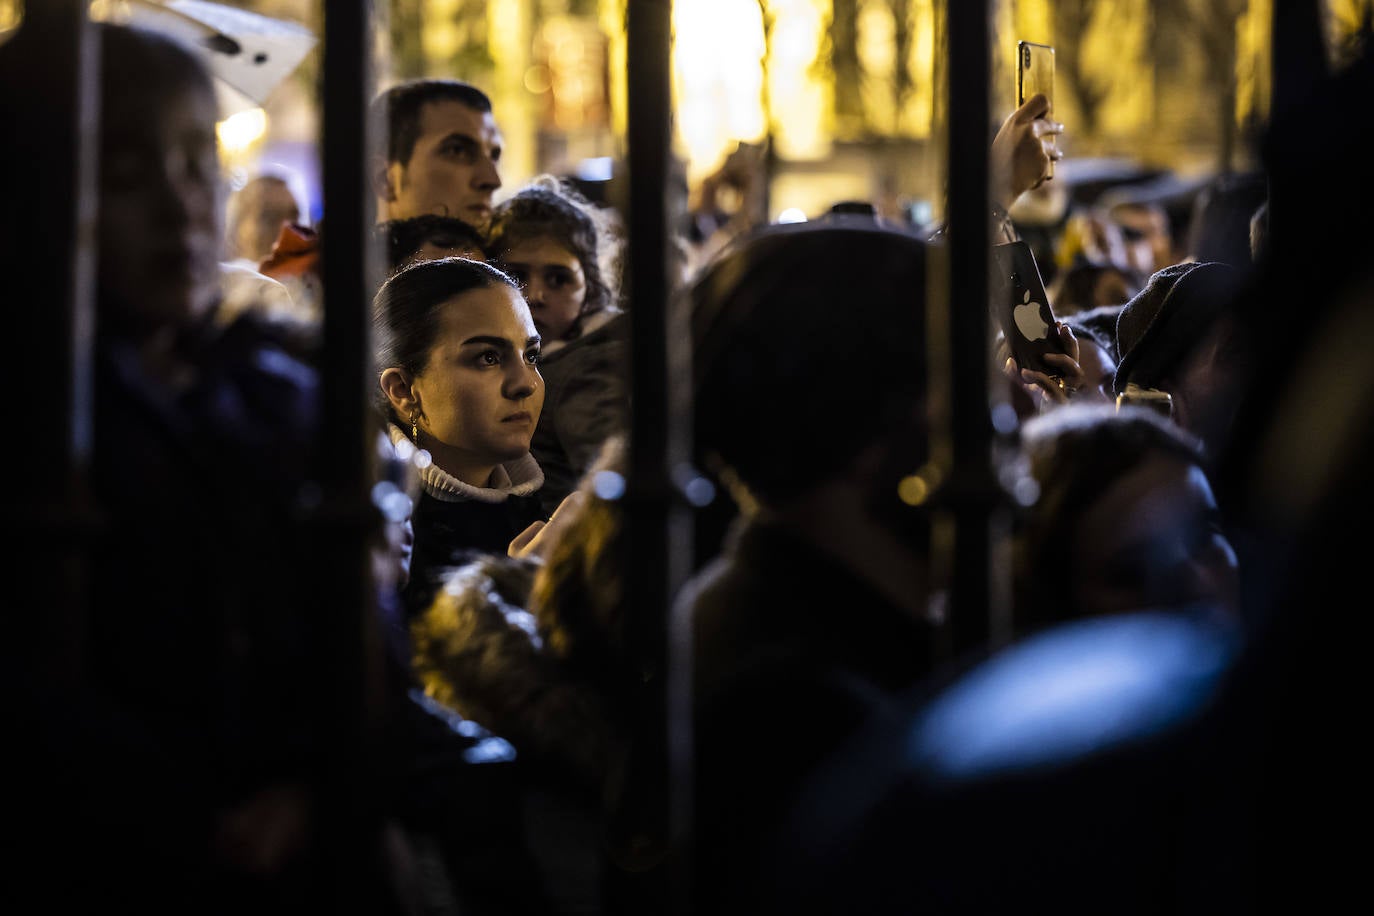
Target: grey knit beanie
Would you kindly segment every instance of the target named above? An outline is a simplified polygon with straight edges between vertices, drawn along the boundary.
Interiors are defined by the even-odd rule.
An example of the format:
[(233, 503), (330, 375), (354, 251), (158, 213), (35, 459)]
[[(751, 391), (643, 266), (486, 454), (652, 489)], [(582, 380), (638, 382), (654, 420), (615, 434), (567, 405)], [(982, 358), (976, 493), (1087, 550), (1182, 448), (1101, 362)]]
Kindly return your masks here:
[(1185, 262), (1164, 267), (1153, 274), (1142, 291), (1127, 302), (1117, 318), (1116, 337), (1120, 355), (1114, 386), (1115, 393), (1119, 395), (1130, 381), (1147, 388), (1156, 387), (1204, 335), (1215, 319), (1232, 306), (1242, 276), (1235, 268), (1223, 262)]

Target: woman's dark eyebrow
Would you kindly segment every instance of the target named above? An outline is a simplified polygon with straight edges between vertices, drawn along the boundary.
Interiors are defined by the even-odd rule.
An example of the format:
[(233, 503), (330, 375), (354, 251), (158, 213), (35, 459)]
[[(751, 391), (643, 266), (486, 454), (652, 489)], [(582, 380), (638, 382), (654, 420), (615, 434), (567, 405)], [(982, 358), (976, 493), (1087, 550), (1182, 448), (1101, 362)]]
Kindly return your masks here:
[(462, 346), (467, 346), (477, 344), (493, 346), (501, 348), (510, 349), (514, 348), (513, 342), (507, 339), (495, 336), (482, 335), (478, 335), (463, 341)]
[[(507, 339), (494, 336), (478, 335), (463, 341), (462, 346), (481, 344), (507, 349), (514, 349), (514, 343)], [(542, 339), (538, 334), (528, 338), (525, 342), (525, 349), (536, 346), (542, 344)]]

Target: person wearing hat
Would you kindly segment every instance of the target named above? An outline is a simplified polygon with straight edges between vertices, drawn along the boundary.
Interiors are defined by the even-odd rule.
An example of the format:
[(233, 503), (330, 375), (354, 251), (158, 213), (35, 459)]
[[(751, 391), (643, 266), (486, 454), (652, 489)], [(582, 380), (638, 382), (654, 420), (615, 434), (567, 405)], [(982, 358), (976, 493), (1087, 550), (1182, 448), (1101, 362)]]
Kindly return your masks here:
[(1178, 424), (1203, 440), (1209, 456), (1215, 457), (1226, 439), (1235, 405), (1236, 385), (1243, 375), (1245, 353), (1244, 326), (1237, 309), (1245, 276), (1238, 268), (1222, 262), (1206, 261), (1172, 264), (1153, 273), (1142, 291), (1127, 302), (1117, 318), (1116, 337), (1120, 356), (1113, 390), (1121, 403), (1149, 393), (1168, 393), (1171, 416)]

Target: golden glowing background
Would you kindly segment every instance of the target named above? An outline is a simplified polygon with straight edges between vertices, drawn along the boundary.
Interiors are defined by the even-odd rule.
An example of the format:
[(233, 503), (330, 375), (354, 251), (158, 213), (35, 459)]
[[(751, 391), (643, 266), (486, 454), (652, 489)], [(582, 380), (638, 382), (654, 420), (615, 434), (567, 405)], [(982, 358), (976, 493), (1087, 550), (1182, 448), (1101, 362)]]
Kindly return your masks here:
[[(835, 200), (860, 197), (893, 207), (929, 200), (940, 183), (938, 75), (945, 0), (681, 0), (673, 5), (672, 115), (677, 153), (692, 187), (717, 168), (739, 142), (770, 145), (769, 208), (771, 219), (788, 208), (813, 216)], [(1268, 59), (1271, 0), (999, 0), (991, 9), (993, 110), (998, 119), (1012, 108), (1014, 43), (1020, 38), (1056, 45), (1056, 116), (1068, 126), (1063, 146), (1070, 157), (1127, 157), (1184, 173), (1247, 166), (1251, 143), (1266, 114), (1271, 82)], [(575, 175), (590, 162), (617, 162), (625, 151), (625, 0), (377, 0), (377, 86), (419, 75), (455, 76), (479, 84), (491, 94), (506, 142), (506, 193), (539, 171)], [(226, 162), (239, 180), (272, 162), (300, 171), (309, 182), (318, 131), (318, 48), (260, 111), (240, 115), (220, 127)], [(1374, 16), (1374, 0), (1325, 0), (1330, 57), (1337, 63)], [(225, 0), (226, 4), (306, 24), (321, 34), (322, 0)], [(0, 34), (22, 21), (22, 0), (0, 0)], [(96, 9), (120, 0), (97, 0)]]

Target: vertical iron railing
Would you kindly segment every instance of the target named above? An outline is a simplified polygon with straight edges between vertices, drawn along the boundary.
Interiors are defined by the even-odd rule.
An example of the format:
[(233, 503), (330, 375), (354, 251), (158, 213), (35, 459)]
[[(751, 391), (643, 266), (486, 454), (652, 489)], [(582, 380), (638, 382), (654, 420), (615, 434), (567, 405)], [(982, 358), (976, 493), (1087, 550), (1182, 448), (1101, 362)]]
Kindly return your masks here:
[(663, 0), (630, 0), (627, 9), (628, 128), (627, 281), (630, 334), (630, 464), (625, 513), (627, 551), (623, 597), (629, 642), (647, 674), (637, 708), (629, 801), (640, 810), (623, 812), (631, 831), (643, 831), (625, 838), (631, 846), (651, 850), (641, 872), (613, 871), (612, 908), (618, 912), (646, 914), (686, 911), (685, 844), (689, 755), (688, 712), (690, 701), (685, 647), (673, 639), (669, 622), (671, 601), (689, 566), (691, 523), (686, 505), (677, 495), (674, 478), (687, 464), (689, 430), (682, 389), (673, 383), (685, 378), (686, 338), (671, 310), (668, 265), (670, 222), (667, 196), (670, 183), (670, 29), (672, 4)]
[[(19, 450), (24, 485), (11, 508), (11, 526), (28, 546), (18, 554), (26, 574), (14, 577), (36, 674), (71, 684), (80, 678), (80, 633), (84, 630), (85, 582), (80, 574), (90, 507), (84, 490), (91, 442), (97, 45), (91, 39), (85, 0), (43, 0), (26, 4), (24, 23), (0, 54), (0, 99), (7, 134), (0, 163), (24, 163), (24, 181), (11, 182), (0, 234), (6, 272), (6, 304), (18, 316), (22, 345), (10, 349), (21, 377), (46, 380), (44, 408), (26, 412), (25, 432), (37, 448)], [(334, 611), (320, 621), (328, 682), (338, 687), (328, 730), (338, 742), (326, 785), (326, 815), (345, 829), (334, 836), (331, 900), (348, 904), (368, 833), (363, 788), (369, 724), (375, 711), (375, 618), (366, 558), (372, 515), (366, 500), (374, 428), (367, 411), (366, 102), (370, 96), (371, 2), (330, 2), (324, 32), (324, 184), (331, 240), (323, 251), (327, 298), (323, 356), (320, 606)], [(683, 575), (689, 540), (683, 537), (686, 514), (671, 483), (676, 468), (684, 467), (689, 434), (672, 367), (680, 364), (683, 339), (668, 310), (669, 4), (663, 0), (629, 0), (630, 285), (633, 381), (630, 498), (626, 502), (630, 549), (626, 600), (633, 643), (661, 676), (647, 696), (640, 723), (642, 745), (662, 751), (646, 763), (663, 796), (646, 798), (679, 842), (688, 831), (685, 685), (680, 648), (672, 645), (667, 609)], [(986, 645), (992, 634), (989, 511), (997, 491), (988, 408), (987, 333), (989, 12), (985, 2), (949, 4), (950, 440), (956, 488), (951, 615), (955, 649)], [(1275, 108), (1291, 95), (1312, 56), (1312, 31), (1292, 45), (1289, 24), (1316, 22), (1311, 0), (1275, 0), (1274, 49)], [(681, 867), (666, 870), (640, 912), (680, 911), (687, 896)], [(1275, 235), (1284, 231), (1283, 188), (1275, 188), (1272, 222)], [(46, 616), (24, 615), (39, 587)], [(681, 864), (681, 847), (674, 843), (670, 861)]]
[(990, 146), (990, 3), (986, 0), (947, 3), (949, 97), (947, 143), (948, 194), (947, 277), (948, 336), (931, 340), (934, 347), (949, 347), (947, 442), (940, 446), (951, 461), (945, 488), (949, 500), (943, 520), (952, 536), (943, 559), (950, 568), (936, 575), (948, 584), (945, 650), (957, 656), (987, 646), (994, 637), (993, 612), (998, 599), (993, 577), (994, 517), (1000, 493), (994, 460), (994, 431), (990, 411), (988, 275), (990, 236), (989, 150)]
[[(1274, 0), (1272, 12), (1271, 43), (1272, 80), (1270, 114), (1271, 122), (1286, 115), (1291, 119), (1293, 109), (1306, 101), (1319, 81), (1327, 77), (1329, 68), (1324, 45), (1322, 14), (1318, 0)], [(1290, 250), (1290, 244), (1282, 238), (1297, 225), (1287, 217), (1290, 212), (1299, 208), (1300, 201), (1289, 197), (1307, 193), (1300, 187), (1289, 187), (1280, 182), (1276, 186), (1270, 178), (1268, 246), (1274, 250)]]
[(9, 323), (7, 363), (24, 394), (16, 402), (9, 442), (10, 467), (4, 513), (10, 536), (4, 566), (5, 648), (0, 676), (5, 695), (7, 768), (21, 792), (6, 806), (6, 823), (22, 840), (7, 857), (6, 888), (12, 900), (40, 894), (51, 902), (71, 899), (71, 886), (60, 886), (64, 864), (81, 858), (90, 809), (70, 786), (69, 772), (85, 771), (94, 761), (80, 757), (95, 750), (81, 731), (91, 708), (86, 657), (89, 600), (98, 585), (90, 581), (89, 562), (98, 520), (90, 493), (93, 415), (95, 185), (98, 130), (100, 46), (87, 20), (85, 0), (28, 2), (23, 24), (0, 45), (0, 173), (7, 177), (4, 206), (0, 206), (0, 261), (5, 279), (0, 298)]
[(47, 0), (27, 3), (23, 23), (0, 51), (1, 162), (9, 179), (0, 227), (0, 254), (6, 265), (3, 299), (14, 330), (9, 353), (16, 379), (42, 398), (25, 406), (12, 455), (19, 465), (8, 502), (16, 545), (10, 556), (19, 562), (6, 584), (13, 602), (9, 643), (19, 650), (14, 660), (34, 687), (60, 689), (75, 696), (83, 680), (83, 644), (86, 627), (86, 557), (94, 517), (88, 489), (92, 441), (92, 365), (94, 338), (95, 184), (99, 97), (99, 44), (89, 23), (85, 0)]
[(381, 650), (369, 543), (379, 519), (368, 501), (375, 467), (377, 425), (371, 418), (367, 394), (370, 376), (370, 304), (375, 272), (368, 220), (368, 103), (372, 95), (372, 0), (335, 0), (325, 6), (322, 77), (318, 92), (324, 120), (321, 142), (324, 205), (328, 225), (320, 233), (324, 296), (318, 496), (308, 523), (316, 552), (315, 576), (321, 592), (316, 621), (321, 681), (331, 688), (322, 692), (322, 741), (318, 750), (322, 848), (321, 898), (343, 909), (377, 897), (378, 888), (365, 883), (376, 877), (375, 860), (380, 794), (377, 782), (378, 729), (383, 708)]

